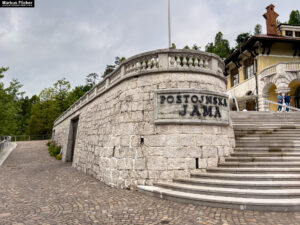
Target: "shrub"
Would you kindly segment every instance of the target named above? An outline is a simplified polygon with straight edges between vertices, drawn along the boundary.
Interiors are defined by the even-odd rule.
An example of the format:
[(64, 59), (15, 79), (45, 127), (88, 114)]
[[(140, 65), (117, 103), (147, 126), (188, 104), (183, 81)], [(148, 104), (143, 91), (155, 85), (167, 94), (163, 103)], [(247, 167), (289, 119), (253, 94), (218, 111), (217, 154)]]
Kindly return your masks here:
[(57, 154), (55, 158), (58, 160), (61, 160), (62, 158), (61, 154)]
[[(60, 155), (60, 160), (59, 158), (60, 161), (61, 157), (60, 153), (61, 147), (56, 145), (55, 143), (51, 142), (50, 141), (48, 151), (50, 155), (50, 156), (55, 157), (56, 157), (58, 160), (59, 156), (58, 159), (57, 156), (58, 155)], [(47, 144), (48, 146), (48, 143)]]
[(49, 147), (51, 143), (51, 141), (49, 141), (45, 144)]

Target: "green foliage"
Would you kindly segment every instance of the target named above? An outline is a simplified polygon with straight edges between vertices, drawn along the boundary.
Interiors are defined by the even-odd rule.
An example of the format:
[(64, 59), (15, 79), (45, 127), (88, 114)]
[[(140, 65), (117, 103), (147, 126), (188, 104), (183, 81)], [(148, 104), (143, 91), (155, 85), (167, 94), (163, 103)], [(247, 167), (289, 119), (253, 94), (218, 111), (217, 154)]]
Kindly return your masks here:
[[(0, 136), (5, 135), (11, 135), (16, 133), (18, 128), (18, 114), (19, 112), (18, 101), (20, 97), (23, 93), (19, 92), (19, 90), (22, 86), (18, 81), (14, 79), (10, 83), (8, 87), (6, 88), (2, 82), (0, 82), (0, 125), (1, 123), (0, 130)], [(8, 70), (8, 68), (1, 67), (0, 70), (0, 79), (1, 79), (5, 76), (2, 74)]]
[(53, 98), (55, 102), (57, 109), (58, 107), (59, 112), (64, 112), (69, 106), (70, 105), (66, 104), (69, 93), (71, 87), (70, 82), (64, 78), (62, 79), (57, 81), (53, 86), (53, 91), (54, 95)]
[(68, 105), (70, 106), (74, 103), (87, 92), (93, 87), (89, 84), (84, 85), (76, 86), (69, 94), (67, 101)]
[(75, 102), (88, 91), (92, 88), (91, 84), (81, 85), (76, 87), (70, 92), (70, 83), (64, 78), (54, 83), (52, 87), (46, 88), (42, 90), (39, 96), (32, 100), (32, 106), (30, 116), (27, 123), (26, 133), (30, 135), (44, 135), (52, 133), (53, 126), (55, 119)]
[(201, 47), (197, 46), (197, 44), (194, 44), (192, 47), (193, 50), (200, 50)]
[(3, 73), (7, 71), (9, 68), (7, 67), (0, 67), (0, 79), (4, 77)]
[(176, 45), (177, 44), (173, 43), (172, 42), (171, 49), (176, 49)]
[(39, 100), (33, 105), (32, 110), (31, 116), (29, 120), (28, 125), (26, 132), (27, 134), (32, 135), (43, 135), (48, 134), (52, 132), (53, 125), (55, 120), (62, 112), (60, 108), (59, 109), (55, 100), (50, 99), (50, 100), (43, 101)]
[(235, 48), (237, 49), (241, 47), (245, 41), (247, 41), (251, 36), (252, 35), (248, 32), (244, 32), (246, 33), (242, 33), (238, 35), (235, 41), (236, 41), (236, 46)]
[(189, 49), (191, 48), (187, 45), (183, 48), (185, 49)]
[(115, 70), (116, 67), (120, 65), (120, 64), (126, 60), (126, 58), (125, 57), (121, 57), (121, 58), (117, 56), (116, 58), (115, 56), (115, 63), (114, 65), (108, 64), (110, 65), (106, 65), (106, 67), (102, 75), (102, 78), (104, 78)]
[(117, 65), (106, 65), (106, 68), (102, 76), (104, 78), (105, 77), (112, 72), (113, 72), (116, 66)]
[(57, 154), (55, 158), (58, 160), (61, 160), (62, 158), (61, 154)]
[(288, 24), (295, 25), (300, 25), (300, 14), (299, 10), (292, 10), (290, 14)]
[(205, 51), (208, 52), (213, 53), (219, 56), (223, 59), (227, 58), (230, 54), (231, 49), (230, 51), (229, 41), (225, 39), (223, 39), (223, 34), (220, 32), (218, 32), (215, 37), (215, 39), (214, 43), (208, 43), (205, 47)]
[(259, 24), (257, 24), (254, 29), (254, 35), (258, 35), (262, 34), (262, 26)]
[(49, 146), (48, 151), (50, 155), (50, 156), (55, 157), (60, 154), (61, 148), (61, 147), (56, 145), (54, 142), (50, 142)]

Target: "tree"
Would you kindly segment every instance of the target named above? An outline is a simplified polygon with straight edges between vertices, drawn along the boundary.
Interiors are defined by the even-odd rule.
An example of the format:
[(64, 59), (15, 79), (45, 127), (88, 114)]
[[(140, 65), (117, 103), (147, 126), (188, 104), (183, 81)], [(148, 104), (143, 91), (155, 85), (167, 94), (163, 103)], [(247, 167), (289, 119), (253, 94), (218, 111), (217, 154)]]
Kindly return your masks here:
[(32, 109), (32, 113), (28, 123), (28, 127), (27, 128), (26, 133), (30, 135), (44, 135), (49, 134), (52, 132), (53, 126), (55, 120), (61, 113), (57, 107), (57, 105), (53, 99), (48, 100), (44, 101), (40, 101), (40, 99), (38, 99), (38, 101), (33, 105)]
[[(17, 80), (13, 79), (10, 83), (10, 84), (6, 89), (1, 81), (0, 84), (0, 136), (5, 135), (12, 135), (16, 133), (18, 126), (18, 113), (19, 109), (17, 104), (19, 98), (22, 94), (19, 90), (22, 86)], [(5, 76), (2, 74), (8, 70), (8, 68), (1, 67), (0, 70), (0, 79), (1, 79)]]
[[(71, 86), (69, 81), (64, 78), (54, 83), (52, 87), (46, 88), (42, 90), (38, 96), (34, 96), (29, 100), (25, 98), (21, 101), (22, 103), (22, 108), (28, 108), (23, 110), (22, 114), (26, 114), (26, 112), (29, 112), (29, 106), (31, 102), (31, 110), (30, 115), (25, 115), (27, 116), (23, 119), (26, 129), (22, 126), (22, 133), (25, 129), (27, 134), (34, 135), (43, 135), (52, 133), (53, 126), (55, 119), (75, 102), (88, 91), (93, 87), (90, 84), (82, 85), (76, 87), (70, 91)], [(97, 77), (95, 73), (89, 77), (93, 80)]]
[(70, 93), (68, 97), (67, 103), (68, 102), (70, 106), (75, 102), (87, 92), (92, 88), (89, 84), (84, 85), (76, 86)]
[(0, 67), (0, 79), (4, 77), (3, 73), (7, 71), (9, 68), (7, 67)]
[(29, 118), (30, 120), (33, 105), (38, 101), (38, 96), (34, 95), (30, 98), (26, 96), (25, 98), (22, 97), (18, 102), (19, 111), (18, 114), (18, 128), (16, 133), (14, 134), (19, 135), (25, 134), (29, 123)]
[(197, 46), (197, 44), (194, 44), (192, 47), (193, 50), (200, 50), (201, 47)]
[(223, 59), (227, 58), (230, 54), (231, 49), (230, 51), (229, 41), (223, 38), (223, 36), (222, 32), (218, 32), (215, 37), (215, 39), (214, 43), (209, 43), (205, 46), (205, 50), (206, 52), (210, 52), (216, 54), (222, 58)]
[(106, 65), (106, 67), (102, 75), (102, 78), (106, 77), (108, 75), (114, 71), (116, 67), (120, 65), (122, 62), (126, 60), (126, 58), (125, 57), (121, 57), (121, 58), (117, 56), (116, 58), (115, 56), (115, 63), (114, 65), (108, 64), (110, 65)]
[(71, 86), (69, 80), (68, 82), (65, 78), (61, 78), (63, 79), (57, 81), (53, 86), (54, 99), (60, 113), (64, 112), (70, 105), (67, 101), (69, 93)]
[(262, 26), (259, 24), (257, 24), (254, 29), (254, 35), (260, 35), (262, 32)]
[(102, 76), (104, 78), (105, 77), (112, 72), (113, 72), (116, 66), (117, 65), (106, 65), (106, 68)]
[(90, 74), (86, 76), (86, 81), (87, 85), (90, 85), (91, 87), (95, 86), (95, 85), (97, 81), (98, 79), (99, 81), (99, 75), (96, 73), (90, 73)]
[(300, 15), (299, 10), (292, 10), (290, 14), (288, 24), (296, 25), (300, 25)]
[(36, 100), (34, 105), (32, 105), (32, 110), (31, 115), (28, 121), (28, 126), (26, 130), (27, 134), (35, 135), (42, 134), (47, 134), (51, 133), (55, 119), (71, 105), (69, 101), (70, 88), (71, 88), (70, 82), (64, 78), (59, 80), (51, 87), (43, 89)]
[(235, 48), (237, 49), (241, 47), (245, 41), (247, 41), (251, 36), (252, 35), (248, 32), (244, 32), (246, 33), (242, 33), (237, 36), (236, 40), (235, 40), (237, 45), (236, 46)]

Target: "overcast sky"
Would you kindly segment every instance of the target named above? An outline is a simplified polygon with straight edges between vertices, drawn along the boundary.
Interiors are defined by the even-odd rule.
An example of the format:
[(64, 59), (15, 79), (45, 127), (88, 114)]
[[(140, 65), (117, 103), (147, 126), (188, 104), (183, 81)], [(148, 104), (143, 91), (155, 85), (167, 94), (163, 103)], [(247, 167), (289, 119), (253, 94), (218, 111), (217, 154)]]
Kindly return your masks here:
[[(80, 84), (84, 84), (86, 75), (95, 72), (102, 75), (106, 65), (114, 63), (114, 56), (123, 56), (127, 58), (141, 52), (168, 47), (167, 12), (167, 0), (35, 0), (35, 8), (0, 8), (0, 66), (10, 67), (4, 80), (6, 84), (13, 78), (17, 79), (24, 85), (23, 90), (29, 96), (39, 93), (42, 89), (50, 86), (55, 82), (63, 77), (70, 81), (73, 87)], [(283, 22), (287, 21), (291, 10), (300, 9), (300, 0), (212, 0), (171, 0), (171, 8), (172, 40), (179, 48), (196, 43), (203, 51), (207, 43), (213, 41), (216, 33), (220, 30), (233, 47), (236, 36), (243, 32), (253, 32), (255, 25), (259, 23), (263, 26), (263, 33), (265, 33), (265, 21), (262, 15), (266, 12), (265, 7), (272, 3), (275, 5), (275, 11), (280, 15), (278, 19)]]

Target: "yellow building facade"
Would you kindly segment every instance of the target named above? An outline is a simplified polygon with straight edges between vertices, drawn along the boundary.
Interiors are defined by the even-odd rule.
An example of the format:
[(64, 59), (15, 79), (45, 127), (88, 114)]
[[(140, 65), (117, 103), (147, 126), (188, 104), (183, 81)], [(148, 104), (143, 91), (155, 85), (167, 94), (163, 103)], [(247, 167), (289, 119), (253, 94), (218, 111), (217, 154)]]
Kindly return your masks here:
[[(284, 24), (279, 24), (275, 33), (273, 27), (268, 27), (275, 23), (278, 15), (274, 11), (274, 5), (267, 6), (268, 12), (264, 15), (267, 19), (267, 35), (255, 35), (248, 39), (240, 48), (236, 50), (225, 60), (227, 81), (227, 88), (229, 96), (233, 99), (232, 110), (238, 109), (243, 110), (276, 111), (278, 106), (272, 103), (277, 101), (277, 97), (280, 92), (283, 96), (289, 93), (292, 97), (291, 105), (300, 109), (300, 25), (296, 26)], [(272, 102), (265, 101), (268, 100)]]

